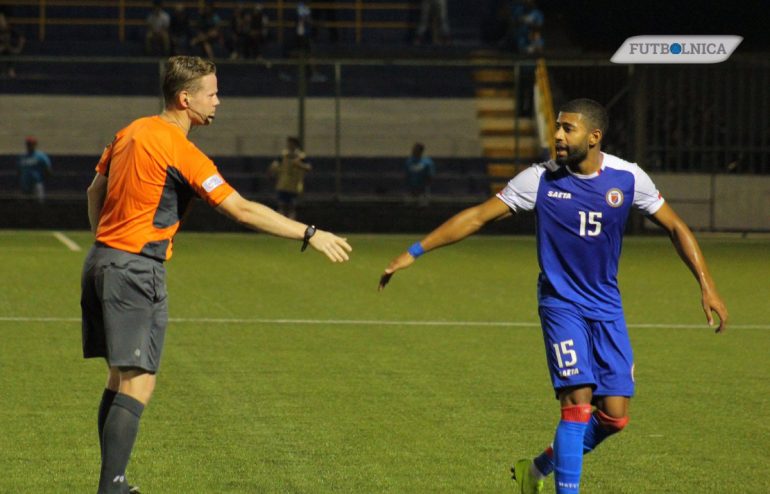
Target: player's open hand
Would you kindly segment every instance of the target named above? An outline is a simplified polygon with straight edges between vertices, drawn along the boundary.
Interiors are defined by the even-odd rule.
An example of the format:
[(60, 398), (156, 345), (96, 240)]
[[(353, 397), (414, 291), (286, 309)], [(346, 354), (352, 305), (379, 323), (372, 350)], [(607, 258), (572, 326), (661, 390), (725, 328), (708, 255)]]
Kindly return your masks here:
[(407, 252), (405, 252), (392, 260), (381, 276), (377, 290), (382, 291), (388, 283), (395, 272), (408, 267), (415, 261), (415, 258)]
[(702, 302), (703, 308), (710, 326), (714, 326), (714, 319), (712, 311), (716, 313), (720, 320), (719, 325), (715, 331), (717, 333), (723, 333), (726, 329), (727, 323), (729, 316), (726, 306), (718, 293), (712, 288), (703, 289), (702, 296)]
[(310, 239), (310, 245), (315, 249), (324, 254), (333, 262), (344, 262), (349, 260), (348, 253), (352, 251), (352, 247), (348, 244), (346, 239), (337, 236), (329, 232), (321, 230), (317, 230), (315, 234)]

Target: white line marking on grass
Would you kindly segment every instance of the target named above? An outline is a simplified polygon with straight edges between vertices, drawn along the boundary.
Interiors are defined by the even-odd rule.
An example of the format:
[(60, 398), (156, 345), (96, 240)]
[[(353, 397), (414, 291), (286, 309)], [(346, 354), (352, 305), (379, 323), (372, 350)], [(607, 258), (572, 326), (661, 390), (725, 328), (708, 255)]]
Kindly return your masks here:
[[(502, 321), (427, 321), (407, 320), (403, 321), (395, 320), (348, 320), (326, 319), (279, 319), (257, 318), (175, 318), (171, 317), (168, 322), (177, 323), (241, 324), (311, 325), (325, 325), (329, 324), (369, 326), (373, 325), (398, 326), (453, 326), (470, 327), (474, 326), (489, 327), (540, 327), (540, 322)], [(81, 318), (71, 317), (46, 317), (0, 316), (0, 322), (80, 322)], [(707, 324), (675, 324), (653, 323), (628, 324), (630, 329), (709, 329)], [(727, 329), (770, 329), (770, 324), (732, 324)]]
[(58, 231), (53, 231), (53, 236), (63, 244), (71, 251), (75, 252), (79, 252), (82, 250), (80, 246), (67, 236), (63, 233)]

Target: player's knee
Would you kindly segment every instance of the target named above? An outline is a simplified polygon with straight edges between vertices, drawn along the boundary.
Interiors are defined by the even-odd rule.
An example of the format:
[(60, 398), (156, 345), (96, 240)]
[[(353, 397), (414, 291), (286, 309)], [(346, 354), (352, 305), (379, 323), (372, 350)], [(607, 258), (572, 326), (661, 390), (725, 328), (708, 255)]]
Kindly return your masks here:
[(589, 422), (591, 417), (592, 407), (590, 404), (578, 404), (574, 405), (569, 405), (561, 407), (561, 419), (565, 421), (585, 423)]
[(615, 433), (619, 432), (625, 428), (629, 421), (629, 417), (627, 415), (619, 418), (608, 415), (600, 410), (596, 410), (595, 414), (598, 421), (600, 425), (610, 433)]

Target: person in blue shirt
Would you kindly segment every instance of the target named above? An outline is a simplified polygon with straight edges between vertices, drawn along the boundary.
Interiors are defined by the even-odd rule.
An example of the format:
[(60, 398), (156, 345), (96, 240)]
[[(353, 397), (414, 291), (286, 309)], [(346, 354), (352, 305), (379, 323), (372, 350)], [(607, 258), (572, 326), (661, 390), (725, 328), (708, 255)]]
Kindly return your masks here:
[(406, 159), (405, 166), (405, 175), (407, 188), (412, 199), (422, 206), (426, 206), (430, 198), (430, 186), (432, 179), (436, 172), (435, 164), (432, 159), (424, 154), (425, 148), (424, 144), (417, 142), (413, 146), (411, 155)]
[(33, 136), (29, 136), (25, 138), (26, 152), (18, 157), (18, 170), (21, 190), (26, 195), (33, 196), (41, 205), (45, 200), (45, 189), (44, 184), (45, 180), (51, 173), (52, 166), (51, 161), (47, 154), (41, 151), (37, 150), (37, 139)]
[(702, 306), (710, 326), (715, 323), (713, 312), (720, 318), (716, 333), (726, 330), (728, 312), (707, 267), (705, 259), (691, 230), (664, 200), (647, 174), (637, 165), (601, 151), (601, 144), (608, 127), (608, 117), (603, 105), (591, 100), (579, 98), (562, 106), (557, 118), (555, 138), (556, 159), (536, 164), (516, 175), (501, 192), (483, 203), (460, 212), (390, 262), (380, 279), (381, 291), (395, 273), (410, 266), (424, 253), (461, 240), (477, 231), (485, 224), (519, 211), (535, 210), (537, 222), (536, 232), (539, 267), (538, 290), (539, 312), (551, 380), (562, 409), (553, 444), (533, 460), (519, 460), (511, 470), (522, 494), (542, 492), (544, 478), (554, 471), (557, 494), (579, 493), (583, 455), (593, 450), (605, 439), (623, 429), (628, 422), (628, 403), (634, 392), (634, 361), (618, 289), (617, 272), (624, 230), (632, 207), (638, 209), (667, 232), (677, 252), (699, 283)]

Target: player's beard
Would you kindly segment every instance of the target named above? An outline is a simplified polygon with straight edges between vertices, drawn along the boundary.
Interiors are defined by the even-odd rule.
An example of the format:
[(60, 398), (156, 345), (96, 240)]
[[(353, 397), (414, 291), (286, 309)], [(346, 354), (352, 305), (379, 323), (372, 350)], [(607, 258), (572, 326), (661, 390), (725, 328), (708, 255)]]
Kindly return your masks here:
[(578, 148), (568, 146), (567, 151), (567, 155), (564, 157), (556, 157), (555, 162), (561, 166), (568, 166), (574, 170), (576, 166), (587, 158), (588, 148), (588, 142)]

